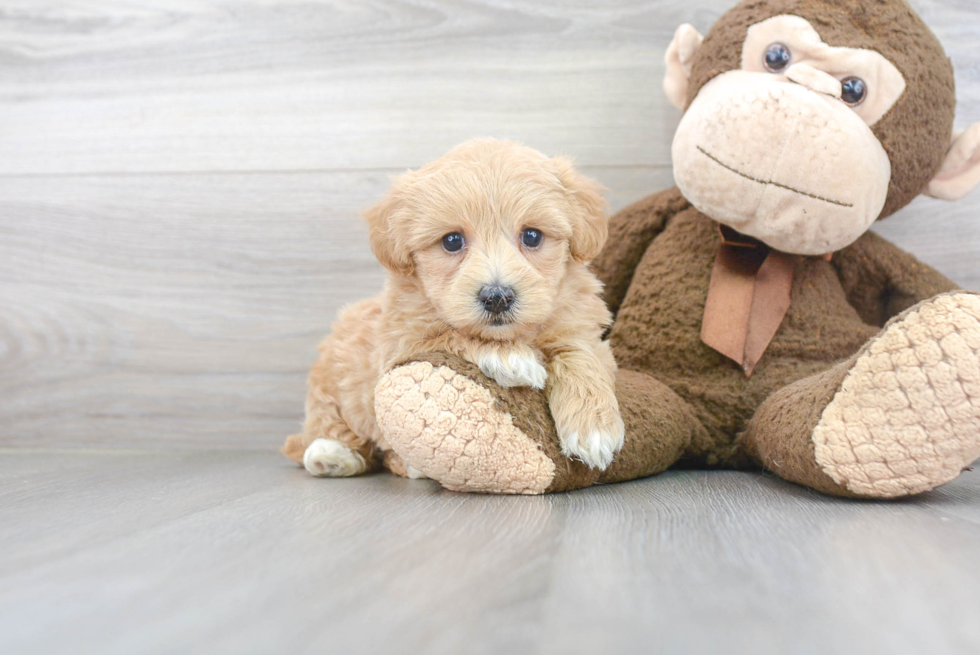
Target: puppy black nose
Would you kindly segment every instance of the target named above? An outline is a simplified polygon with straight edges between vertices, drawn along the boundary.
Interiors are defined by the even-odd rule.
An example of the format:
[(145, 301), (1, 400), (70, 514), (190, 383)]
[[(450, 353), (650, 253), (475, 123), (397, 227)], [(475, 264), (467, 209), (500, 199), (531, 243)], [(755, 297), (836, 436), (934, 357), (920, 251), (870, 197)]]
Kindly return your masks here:
[(515, 295), (512, 287), (495, 284), (485, 286), (481, 289), (478, 297), (487, 312), (494, 314), (500, 314), (508, 310), (514, 301)]

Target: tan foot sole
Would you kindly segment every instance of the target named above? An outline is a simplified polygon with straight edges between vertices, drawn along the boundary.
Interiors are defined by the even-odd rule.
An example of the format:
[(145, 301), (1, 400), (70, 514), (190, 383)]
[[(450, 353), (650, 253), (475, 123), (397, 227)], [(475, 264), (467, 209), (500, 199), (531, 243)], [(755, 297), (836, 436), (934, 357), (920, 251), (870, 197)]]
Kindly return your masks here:
[(816, 461), (835, 482), (860, 495), (883, 498), (905, 496), (927, 491), (955, 478), (980, 455), (980, 296), (953, 292), (916, 307), (894, 321), (861, 353), (830, 404), (826, 407), (813, 434)]
[(417, 362), (395, 368), (382, 378), (374, 392), (377, 420), (389, 444), (406, 463), (451, 490), (475, 492), (523, 494), (540, 494), (545, 492), (555, 476), (555, 465), (527, 435), (513, 425), (510, 415), (497, 409), (489, 390), (446, 366), (435, 367), (429, 362)]

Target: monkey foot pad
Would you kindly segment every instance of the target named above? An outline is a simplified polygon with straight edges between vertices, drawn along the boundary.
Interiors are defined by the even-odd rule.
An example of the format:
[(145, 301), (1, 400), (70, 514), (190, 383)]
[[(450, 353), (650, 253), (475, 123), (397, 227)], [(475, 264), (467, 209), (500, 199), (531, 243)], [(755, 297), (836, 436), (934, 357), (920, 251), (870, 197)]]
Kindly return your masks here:
[(489, 390), (446, 366), (434, 366), (428, 362), (416, 362), (396, 368), (383, 377), (376, 389), (377, 420), (389, 444), (407, 463), (451, 490), (523, 494), (540, 494), (545, 492), (555, 476), (555, 465), (524, 432), (513, 425), (510, 415), (499, 410)]
[(872, 497), (899, 497), (929, 490), (957, 477), (966, 466), (980, 455), (980, 296), (966, 293), (951, 293), (921, 304), (890, 322), (880, 336), (864, 347), (831, 403), (825, 409), (813, 435), (816, 460), (831, 479), (855, 493)]

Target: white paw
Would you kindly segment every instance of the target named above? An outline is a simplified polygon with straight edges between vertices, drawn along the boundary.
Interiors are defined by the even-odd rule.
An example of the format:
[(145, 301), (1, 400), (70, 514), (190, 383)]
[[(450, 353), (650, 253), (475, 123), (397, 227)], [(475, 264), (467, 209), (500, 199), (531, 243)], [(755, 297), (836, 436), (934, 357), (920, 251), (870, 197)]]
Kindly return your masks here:
[(566, 457), (580, 460), (591, 468), (604, 470), (612, 463), (614, 456), (623, 446), (625, 430), (621, 419), (617, 425), (607, 430), (595, 429), (586, 434), (575, 431), (570, 432), (560, 437), (562, 452)]
[(536, 389), (544, 389), (547, 379), (547, 371), (531, 352), (526, 353), (512, 352), (504, 358), (495, 353), (481, 356), (477, 364), (484, 375), (493, 379), (501, 386), (506, 388), (526, 386)]
[(348, 477), (360, 474), (367, 468), (363, 457), (343, 444), (334, 440), (318, 438), (305, 451), (303, 461), (305, 467), (310, 474), (319, 477)]

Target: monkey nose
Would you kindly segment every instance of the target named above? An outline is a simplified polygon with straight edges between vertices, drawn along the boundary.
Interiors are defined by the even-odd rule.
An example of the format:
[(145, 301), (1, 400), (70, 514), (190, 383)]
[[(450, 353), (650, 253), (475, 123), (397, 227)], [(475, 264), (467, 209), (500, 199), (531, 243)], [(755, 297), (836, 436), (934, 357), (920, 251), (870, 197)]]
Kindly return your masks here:
[(792, 64), (786, 71), (785, 76), (791, 81), (806, 87), (816, 92), (825, 94), (840, 99), (842, 95), (842, 83), (833, 76), (806, 63)]
[(509, 310), (515, 298), (513, 287), (496, 284), (483, 286), (478, 295), (479, 300), (486, 311), (492, 314), (497, 315)]

